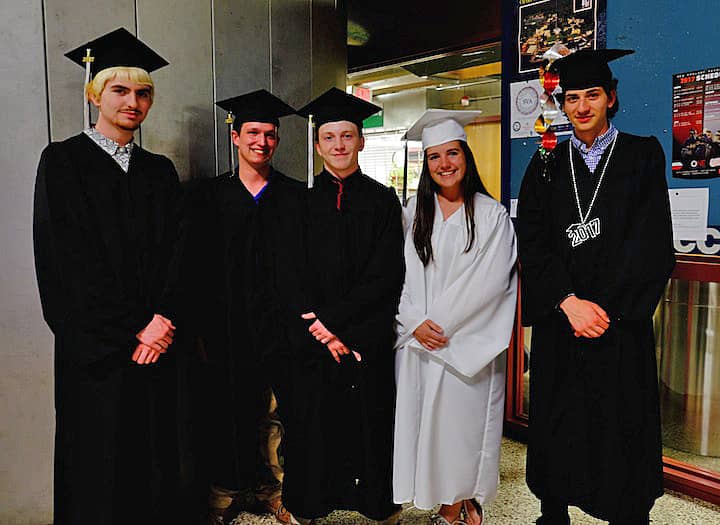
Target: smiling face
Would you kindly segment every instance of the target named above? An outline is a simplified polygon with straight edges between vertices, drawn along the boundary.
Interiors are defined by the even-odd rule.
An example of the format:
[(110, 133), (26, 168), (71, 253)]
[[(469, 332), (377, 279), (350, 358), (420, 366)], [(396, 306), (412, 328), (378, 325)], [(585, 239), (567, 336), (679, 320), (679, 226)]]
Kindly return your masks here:
[(244, 122), (241, 127), (239, 132), (232, 130), (232, 139), (234, 144), (238, 150), (238, 158), (240, 165), (249, 166), (256, 170), (263, 169), (269, 165), (279, 142), (279, 138), (275, 124), (263, 122)]
[(133, 133), (145, 119), (152, 104), (152, 91), (150, 86), (118, 78), (108, 80), (99, 97), (92, 96), (91, 101), (98, 109), (98, 119), (96, 125), (96, 129), (113, 140), (117, 140), (117, 136), (124, 137)]
[(568, 90), (564, 95), (563, 105), (562, 109), (574, 127), (575, 136), (590, 146), (597, 137), (606, 132), (609, 127), (609, 123), (607, 113), (609, 108), (615, 104), (616, 96), (614, 89), (608, 96), (604, 88), (598, 86), (580, 90)]
[(356, 124), (348, 121), (339, 121), (337, 122), (329, 122), (321, 125), (318, 130), (318, 141), (316, 145), (316, 151), (323, 158), (326, 169), (338, 177), (343, 178), (353, 173), (359, 169), (358, 157), (364, 146), (364, 137), (362, 137)]
[(429, 174), (433, 180), (439, 187), (440, 193), (448, 192), (455, 192), (459, 189), (466, 172), (467, 164), (466, 158), (459, 141), (455, 140), (440, 145), (429, 147), (425, 152)]

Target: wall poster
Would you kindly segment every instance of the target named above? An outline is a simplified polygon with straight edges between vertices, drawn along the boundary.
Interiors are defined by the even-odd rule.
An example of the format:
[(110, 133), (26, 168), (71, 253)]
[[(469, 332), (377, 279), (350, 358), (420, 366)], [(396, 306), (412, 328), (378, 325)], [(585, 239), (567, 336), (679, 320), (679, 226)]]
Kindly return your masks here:
[(518, 0), (518, 35), (517, 39), (518, 63), (518, 74), (523, 74), (536, 71), (541, 64), (543, 54), (556, 43), (562, 43), (572, 51), (603, 48), (606, 44), (606, 0)]
[(720, 66), (708, 69), (683, 73), (673, 75), (673, 138), (672, 169), (673, 177), (689, 179), (704, 179), (720, 177)]

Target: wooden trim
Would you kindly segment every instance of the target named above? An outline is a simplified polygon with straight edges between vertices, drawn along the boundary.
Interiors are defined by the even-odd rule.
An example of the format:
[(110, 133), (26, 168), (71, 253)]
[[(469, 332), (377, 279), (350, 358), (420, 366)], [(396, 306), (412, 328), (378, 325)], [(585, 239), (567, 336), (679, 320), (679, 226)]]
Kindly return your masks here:
[(682, 462), (666, 456), (663, 456), (663, 468), (665, 488), (673, 490), (720, 505), (720, 473), (711, 471)]
[(476, 118), (469, 126), (478, 125), (492, 123), (501, 123), (501, 115), (492, 115), (490, 116), (481, 116)]
[(677, 261), (693, 261), (704, 262), (712, 264), (720, 264), (720, 255), (695, 254), (685, 254), (676, 252), (675, 257)]
[(517, 326), (520, 317), (516, 314), (514, 327), (507, 353), (506, 374), (506, 398), (504, 410), (504, 414), (505, 420), (511, 419), (514, 415), (514, 409), (516, 396), (515, 389), (515, 379), (517, 376), (517, 368), (516, 364), (517, 356), (516, 348), (517, 334)]
[(511, 339), (508, 349), (506, 387), (505, 420), (507, 424), (516, 425), (526, 428), (528, 423), (528, 419), (526, 415), (522, 413), (523, 397), (524, 355), (523, 349), (524, 343), (524, 335), (522, 325), (520, 321), (521, 317), (521, 306), (520, 281), (518, 278), (518, 298), (516, 308), (515, 322)]
[(677, 256), (677, 261), (671, 278), (691, 281), (712, 282), (720, 282), (720, 265), (717, 261), (701, 260), (693, 256)]

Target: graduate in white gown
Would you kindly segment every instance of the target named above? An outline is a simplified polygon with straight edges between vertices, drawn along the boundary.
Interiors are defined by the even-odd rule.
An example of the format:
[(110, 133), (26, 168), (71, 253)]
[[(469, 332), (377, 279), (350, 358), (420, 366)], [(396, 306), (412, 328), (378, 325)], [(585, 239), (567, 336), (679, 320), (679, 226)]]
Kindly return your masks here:
[(478, 174), (463, 126), (474, 119), (480, 112), (430, 110), (407, 133), (408, 140), (422, 139), (425, 155), (417, 196), (409, 201), (404, 212), (406, 276), (397, 318), (396, 369), (397, 389), (393, 478), (394, 502), (412, 502), (417, 508), (428, 509), (442, 503), (439, 513), (432, 516), (430, 523), (479, 525), (482, 521), (482, 505), (492, 500), (497, 492), (500, 444), (502, 432), (506, 361), (505, 350), (509, 344), (515, 315), (517, 289), (515, 233), (506, 209), (487, 194)]

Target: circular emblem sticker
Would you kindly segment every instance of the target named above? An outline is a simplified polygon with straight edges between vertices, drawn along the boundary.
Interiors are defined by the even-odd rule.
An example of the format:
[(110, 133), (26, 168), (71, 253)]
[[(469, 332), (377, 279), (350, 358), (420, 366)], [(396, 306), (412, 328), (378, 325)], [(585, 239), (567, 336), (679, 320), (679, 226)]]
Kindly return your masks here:
[(536, 90), (532, 86), (527, 86), (520, 90), (517, 95), (515, 102), (516, 107), (519, 112), (524, 115), (530, 115), (537, 110), (539, 103), (539, 98)]

